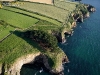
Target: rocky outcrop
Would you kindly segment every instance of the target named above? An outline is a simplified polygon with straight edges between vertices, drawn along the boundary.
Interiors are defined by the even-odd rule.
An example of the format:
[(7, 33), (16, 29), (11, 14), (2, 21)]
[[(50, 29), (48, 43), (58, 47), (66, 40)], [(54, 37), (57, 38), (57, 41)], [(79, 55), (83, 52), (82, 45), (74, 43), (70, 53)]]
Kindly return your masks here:
[(65, 55), (61, 55), (64, 56), (60, 59), (63, 60), (59, 62), (61, 62), (56, 68), (52, 69), (49, 65), (48, 60), (48, 56), (44, 55), (46, 54), (41, 54), (39, 51), (38, 53), (25, 55), (17, 59), (16, 60), (13, 64), (11, 64), (9, 68), (8, 68), (7, 64), (2, 63), (4, 64), (0, 64), (0, 75), (6, 75), (4, 74), (9, 75), (20, 75), (20, 71), (21, 71), (23, 65), (25, 64), (29, 64), (38, 65), (35, 67), (41, 67), (46, 71), (54, 75), (61, 75), (63, 73), (63, 69), (62, 64), (64, 63), (68, 63), (69, 62), (67, 56)]
[(44, 54), (40, 54), (40, 55), (36, 57), (33, 63), (36, 67), (41, 67), (45, 69), (47, 71), (51, 71), (51, 67), (49, 65), (48, 61), (48, 57)]
[[(14, 63), (10, 65), (9, 69), (7, 66), (5, 66), (5, 70), (4, 73), (2, 72), (0, 72), (7, 75), (20, 75), (20, 71), (22, 67), (24, 64), (30, 63), (31, 64), (34, 61), (35, 57), (36, 57), (40, 55), (40, 52), (39, 53), (35, 53), (35, 54), (29, 54), (21, 57), (19, 58)], [(1, 67), (0, 67), (1, 68)], [(2, 70), (1, 71), (2, 71)]]
[(68, 31), (68, 29), (64, 29), (61, 33), (61, 35), (59, 32), (60, 36), (59, 34), (60, 40), (60, 42), (64, 42), (62, 43), (66, 42), (65, 35), (63, 34), (72, 35), (73, 35), (73, 27), (76, 27), (76, 23), (78, 22), (81, 23), (85, 20), (84, 19), (89, 17), (90, 16), (90, 12), (95, 12), (96, 11), (95, 7), (94, 7), (91, 5), (86, 4), (82, 4), (82, 7), (83, 5), (84, 9), (83, 8), (81, 9), (80, 7), (76, 8), (75, 12), (71, 13), (71, 15), (73, 18), (71, 19), (74, 19), (70, 26), (70, 29), (72, 30)]
[(95, 12), (96, 10), (94, 6), (88, 4), (86, 5), (89, 12)]
[(0, 62), (0, 75), (2, 72), (2, 64)]

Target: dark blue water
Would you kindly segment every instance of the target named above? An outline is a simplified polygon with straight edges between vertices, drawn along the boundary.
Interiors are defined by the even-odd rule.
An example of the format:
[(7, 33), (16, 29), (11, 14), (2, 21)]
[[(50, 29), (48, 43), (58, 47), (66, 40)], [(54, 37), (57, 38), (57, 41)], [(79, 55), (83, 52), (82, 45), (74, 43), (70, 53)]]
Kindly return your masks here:
[[(65, 75), (100, 75), (100, 0), (84, 0), (81, 2), (90, 4), (96, 7), (96, 11), (95, 13), (91, 13), (90, 18), (84, 20), (84, 23), (78, 24), (76, 28), (75, 27), (74, 32), (73, 36), (72, 36), (68, 38), (67, 39), (67, 43), (63, 44), (60, 44), (60, 47), (64, 50), (68, 57), (70, 61), (70, 63), (66, 65), (65, 66), (65, 71), (64, 69)], [(69, 69), (69, 73), (68, 71)]]
[[(59, 45), (64, 51), (67, 55), (69, 59), (70, 63), (65, 65), (65, 67), (64, 71), (65, 75), (100, 75), (100, 0), (82, 0), (83, 4), (84, 3), (90, 4), (96, 7), (96, 11), (95, 13), (91, 13), (90, 18), (84, 20), (84, 23), (78, 24), (76, 28), (75, 27), (74, 32), (73, 36), (72, 36), (68, 38), (66, 36), (67, 42), (64, 44), (59, 44)], [(33, 75), (36, 73), (36, 75), (49, 75), (49, 74), (45, 72), (39, 73), (39, 70), (26, 68), (25, 69), (26, 70), (23, 75), (32, 75), (33, 72)], [(22, 69), (24, 70), (24, 68)]]

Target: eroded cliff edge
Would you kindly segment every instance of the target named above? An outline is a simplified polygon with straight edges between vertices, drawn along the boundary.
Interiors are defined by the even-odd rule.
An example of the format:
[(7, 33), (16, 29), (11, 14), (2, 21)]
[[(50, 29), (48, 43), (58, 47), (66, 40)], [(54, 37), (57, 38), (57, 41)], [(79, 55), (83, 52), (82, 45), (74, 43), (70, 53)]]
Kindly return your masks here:
[[(15, 60), (15, 62), (10, 65), (8, 65), (5, 63), (1, 63), (0, 66), (0, 74), (3, 75), (20, 75), (20, 71), (22, 66), (25, 64), (31, 64), (35, 62), (35, 58), (42, 59), (41, 62), (42, 60), (42, 64), (43, 62), (45, 66), (48, 71), (54, 74), (58, 74), (63, 71), (62, 64), (64, 62), (68, 62), (68, 59), (66, 55), (63, 51), (59, 49), (60, 51), (56, 53), (51, 52), (53, 53), (51, 54), (50, 52), (42, 53), (41, 52), (33, 54), (28, 54), (21, 57)], [(83, 8), (85, 9), (81, 9), (80, 10), (81, 6), (77, 6), (78, 9), (77, 9), (71, 13), (70, 18), (69, 16), (69, 20), (67, 24), (69, 25), (69, 28), (65, 26), (63, 28), (60, 32), (53, 31), (55, 32), (51, 33), (57, 37), (59, 41), (64, 42), (65, 42), (65, 34), (69, 34), (72, 35), (73, 31), (73, 29), (72, 28), (76, 26), (76, 22), (83, 22), (83, 19), (89, 17), (89, 12), (94, 12), (95, 10), (96, 9), (92, 6), (90, 5), (80, 4), (85, 7)], [(52, 60), (55, 61), (54, 66), (50, 67), (48, 60), (49, 58), (47, 57), (51, 57)], [(53, 57), (56, 56), (55, 58)]]
[(71, 35), (72, 37), (74, 30), (73, 32), (73, 28), (77, 26), (77, 23), (81, 23), (85, 20), (83, 19), (90, 17), (90, 13), (92, 13), (96, 11), (96, 8), (93, 6), (89, 4), (85, 4), (81, 3), (77, 5), (76, 4), (76, 9), (70, 13), (69, 19), (65, 22), (67, 22), (67, 27), (65, 24), (63, 27), (61, 31), (56, 31), (52, 32), (53, 35), (57, 37), (58, 41), (63, 43), (66, 42), (65, 35), (66, 34), (67, 35)]
[(57, 67), (52, 67), (48, 64), (50, 64), (48, 61), (48, 56), (44, 54), (40, 53), (42, 52), (37, 52), (39, 53), (28, 54), (21, 57), (15, 60), (15, 62), (8, 67), (8, 65), (3, 63), (4, 64), (0, 64), (0, 75), (20, 75), (20, 73), (21, 69), (24, 64), (34, 64), (35, 62), (39, 64), (37, 65), (43, 64), (43, 66), (41, 67), (46, 68), (44, 69), (52, 74), (57, 74), (57, 75), (62, 72), (63, 68), (62, 65), (64, 62), (68, 63), (69, 62), (67, 57), (63, 52), (61, 57), (60, 55), (62, 54), (58, 55), (60, 56), (60, 58), (55, 56), (55, 60), (56, 58), (58, 63), (55, 63), (55, 66)]

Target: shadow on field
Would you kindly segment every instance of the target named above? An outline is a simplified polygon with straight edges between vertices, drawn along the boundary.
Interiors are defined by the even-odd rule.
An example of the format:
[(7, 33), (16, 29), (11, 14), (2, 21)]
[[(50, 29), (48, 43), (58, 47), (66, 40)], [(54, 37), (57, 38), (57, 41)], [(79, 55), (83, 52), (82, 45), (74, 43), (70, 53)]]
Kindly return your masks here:
[[(40, 50), (38, 51), (43, 52), (44, 50), (40, 47), (38, 43), (33, 40), (31, 40), (31, 39), (24, 36), (25, 34), (24, 35), (25, 32), (18, 31), (14, 31), (13, 34), (14, 34), (19, 37), (23, 39), (28, 43), (35, 48), (37, 48), (37, 50)], [(10, 32), (12, 33), (12, 31)], [(16, 41), (17, 41), (17, 40), (16, 39)]]
[[(20, 75), (33, 75), (36, 74), (38, 72), (38, 73), (41, 73), (39, 72), (41, 70), (42, 67), (46, 74), (47, 73), (47, 75), (50, 75), (49, 73), (47, 73), (48, 71), (47, 69), (48, 69), (48, 67), (50, 68), (52, 66), (54, 65), (54, 63), (50, 57), (46, 56), (47, 57), (47, 60), (46, 61), (48, 62), (48, 66), (47, 67), (45, 67), (43, 59), (40, 59), (42, 56), (40, 56), (40, 58), (37, 57), (37, 58), (35, 58), (36, 60), (33, 62), (33, 64), (28, 63), (28, 64), (23, 64), (23, 66), (21, 67)], [(32, 40), (31, 39), (24, 36), (25, 35), (25, 32), (21, 32), (21, 31), (14, 31), (13, 34), (15, 34), (17, 36), (25, 40), (26, 42), (30, 44), (31, 46), (33, 46), (34, 48), (37, 48), (37, 50), (39, 50), (40, 52), (44, 53), (45, 51), (40, 47), (39, 44), (33, 40)], [(12, 33), (12, 31), (10, 31)], [(37, 62), (36, 60), (38, 60)], [(16, 40), (17, 41), (17, 40)], [(50, 67), (49, 66), (50, 66)]]

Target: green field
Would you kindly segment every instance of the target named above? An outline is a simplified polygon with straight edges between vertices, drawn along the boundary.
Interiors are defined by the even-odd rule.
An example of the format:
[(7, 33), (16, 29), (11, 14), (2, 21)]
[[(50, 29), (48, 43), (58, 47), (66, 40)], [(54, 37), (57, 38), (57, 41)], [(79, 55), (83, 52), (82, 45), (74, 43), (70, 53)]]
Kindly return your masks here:
[(11, 34), (11, 31), (14, 31), (14, 28), (10, 26), (4, 27), (5, 26), (0, 26), (0, 41), (8, 35)]
[(21, 57), (19, 56), (23, 55), (33, 52), (33, 53), (38, 52), (39, 52), (39, 48), (40, 49), (37, 43), (35, 43), (35, 42), (28, 39), (23, 38), (25, 39), (23, 39), (20, 37), (14, 34), (11, 35), (6, 39), (2, 42), (0, 44), (0, 62), (4, 62), (9, 64), (10, 63), (14, 61), (15, 60), (17, 59), (15, 58)]
[(62, 25), (62, 23), (54, 19), (49, 18), (45, 16), (40, 16), (42, 15), (37, 14), (34, 12), (29, 12), (29, 11), (18, 8), (14, 7), (5, 7), (2, 9), (5, 9), (9, 11), (20, 13), (28, 14), (28, 15), (33, 17), (34, 18), (40, 19), (41, 20), (45, 20), (56, 25)]
[(0, 9), (0, 20), (3, 20), (12, 25), (23, 29), (33, 25), (37, 22), (38, 22), (38, 20), (34, 18), (20, 14), (13, 12), (3, 9)]
[[(64, 54), (64, 52), (58, 47), (55, 48), (58, 49), (53, 52), (48, 51), (44, 51), (43, 48), (41, 50), (40, 44), (30, 39), (23, 37), (22, 33), (23, 31), (32, 30), (42, 30), (48, 33), (54, 33), (51, 31), (57, 31), (62, 33), (61, 31), (66, 27), (64, 27), (64, 23), (66, 23), (66, 21), (71, 13), (76, 7), (76, 4), (78, 3), (67, 2), (54, 0), (57, 1), (53, 4), (55, 5), (50, 5), (38, 3), (27, 2), (23, 2), (25, 4), (21, 4), (22, 2), (18, 2), (19, 4), (19, 6), (3, 6), (2, 10), (1, 8), (0, 11), (0, 21), (2, 22), (3, 20), (4, 25), (1, 23), (0, 24), (0, 57), (0, 63), (4, 63), (9, 64), (13, 63), (16, 59), (26, 54), (40, 52), (47, 55), (54, 63), (52, 66), (54, 68), (58, 66), (63, 62), (61, 61)], [(6, 38), (5, 37), (9, 34), (12, 34)], [(16, 32), (16, 31), (20, 31), (21, 32)], [(5, 38), (4, 40), (1, 39)], [(55, 56), (56, 54), (56, 58)]]
[(24, 4), (19, 6), (18, 7), (29, 10), (34, 12), (39, 13), (46, 16), (50, 17), (59, 21), (64, 22), (65, 21), (67, 16), (69, 15), (69, 11), (56, 7), (52, 5), (48, 5), (37, 3), (24, 2)]
[(54, 5), (60, 8), (62, 8), (66, 10), (71, 11), (75, 10), (76, 6), (78, 3), (75, 2), (65, 1), (54, 0)]

